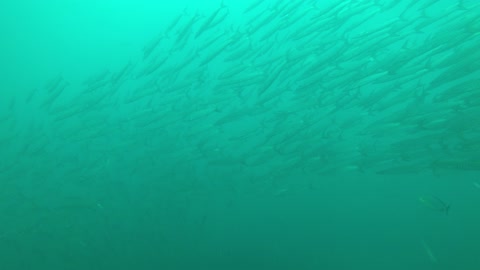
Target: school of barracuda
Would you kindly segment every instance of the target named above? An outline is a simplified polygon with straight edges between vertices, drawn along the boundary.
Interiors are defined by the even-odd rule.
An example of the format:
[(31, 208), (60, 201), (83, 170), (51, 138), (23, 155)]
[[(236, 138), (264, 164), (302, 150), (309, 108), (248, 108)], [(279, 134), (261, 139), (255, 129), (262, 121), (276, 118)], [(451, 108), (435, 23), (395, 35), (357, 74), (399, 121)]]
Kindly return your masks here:
[(28, 175), (36, 177), (56, 177), (63, 179), (101, 179), (115, 174), (129, 176), (163, 176), (172, 179), (187, 175), (228, 176), (259, 181), (290, 175), (310, 175), (333, 176), (339, 173), (405, 174), (480, 171), (480, 5), (465, 6), (462, 1), (450, 1), (446, 6), (437, 0), (416, 1), (412, 0), (332, 1), (328, 4), (309, 0), (279, 0), (274, 3), (262, 0), (255, 2), (242, 13), (242, 20), (234, 20), (228, 5), (222, 4), (210, 14), (188, 11), (180, 14), (162, 29), (152, 41), (144, 46), (142, 59), (126, 61), (123, 67), (93, 75), (82, 84), (74, 85), (60, 75), (44, 86), (16, 98), (0, 115), (2, 159), (0, 174), (6, 180)]

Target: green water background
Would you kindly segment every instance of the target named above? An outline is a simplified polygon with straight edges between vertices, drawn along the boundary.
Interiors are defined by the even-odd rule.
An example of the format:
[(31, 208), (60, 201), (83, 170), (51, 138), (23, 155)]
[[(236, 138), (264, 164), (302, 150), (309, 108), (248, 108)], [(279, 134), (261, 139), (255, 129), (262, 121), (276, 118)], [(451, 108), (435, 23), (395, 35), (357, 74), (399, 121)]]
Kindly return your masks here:
[[(49, 141), (47, 148), (63, 150), (61, 157), (49, 155), (42, 157), (43, 163), (25, 164), (17, 174), (0, 175), (0, 268), (5, 269), (213, 269), (342, 269), (480, 269), (480, 190), (472, 184), (480, 179), (477, 172), (449, 172), (383, 176), (372, 174), (347, 173), (324, 176), (300, 175), (274, 176), (276, 181), (252, 182), (229, 168), (217, 171), (189, 171), (171, 181), (163, 181), (167, 177), (161, 170), (154, 172), (140, 160), (131, 160), (130, 165), (138, 169), (134, 175), (123, 173), (131, 170), (108, 163), (108, 156), (98, 156), (86, 149), (64, 147), (61, 142)], [(0, 60), (2, 109), (6, 111), (12, 100), (20, 99), (33, 88), (41, 86), (60, 73), (72, 83), (80, 83), (86, 78), (105, 69), (118, 70), (129, 61), (140, 57), (143, 46), (157, 34), (161, 26), (188, 7), (189, 11), (211, 12), (218, 7), (217, 1), (176, 1), (169, 4), (159, 4), (153, 1), (64, 1), (60, 4), (53, 1), (3, 1), (0, 5)], [(66, 156), (92, 160), (92, 168), (82, 168), (93, 173), (102, 170), (102, 175), (82, 181), (83, 170), (68, 176), (55, 172), (58, 159)], [(433, 211), (420, 204), (418, 198), (424, 195), (434, 195), (451, 204), (449, 216)], [(17, 114), (14, 129), (24, 130), (22, 119), (28, 119), (33, 112), (16, 104)], [(241, 21), (241, 4), (226, 1), (235, 16)], [(421, 242), (427, 242), (439, 262), (432, 262)], [(2, 161), (5, 165), (15, 153), (3, 150)], [(16, 145), (25, 144), (28, 137), (17, 136), (11, 142)], [(128, 110), (119, 112), (112, 109), (111, 114), (129, 114)], [(104, 167), (94, 167), (98, 159)], [(121, 143), (120, 135), (112, 142)], [(190, 179), (202, 179), (200, 184)], [(133, 153), (143, 149), (131, 149)], [(77, 161), (73, 158), (65, 163)]]

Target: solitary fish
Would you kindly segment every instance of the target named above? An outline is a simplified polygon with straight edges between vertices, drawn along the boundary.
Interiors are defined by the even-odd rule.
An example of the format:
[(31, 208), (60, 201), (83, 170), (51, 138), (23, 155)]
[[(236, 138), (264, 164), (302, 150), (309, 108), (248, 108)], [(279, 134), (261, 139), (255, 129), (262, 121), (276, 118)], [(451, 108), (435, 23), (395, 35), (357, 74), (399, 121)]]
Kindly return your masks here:
[(438, 263), (438, 261), (435, 255), (430, 247), (425, 240), (422, 240), (422, 243), (423, 247), (427, 254), (429, 258), (432, 263)]
[(473, 182), (473, 184), (476, 188), (480, 189), (480, 183), (478, 182)]
[(419, 197), (419, 201), (426, 206), (431, 209), (437, 211), (445, 213), (447, 216), (450, 208), (450, 205), (446, 203), (437, 197), (433, 196), (421, 196), (423, 197)]

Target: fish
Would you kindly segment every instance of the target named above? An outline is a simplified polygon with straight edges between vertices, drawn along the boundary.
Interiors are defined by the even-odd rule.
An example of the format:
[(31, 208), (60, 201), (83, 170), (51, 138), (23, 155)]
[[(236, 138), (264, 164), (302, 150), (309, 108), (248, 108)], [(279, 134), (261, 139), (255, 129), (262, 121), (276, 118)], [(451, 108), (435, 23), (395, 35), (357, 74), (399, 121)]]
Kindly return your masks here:
[(420, 198), (419, 196), (419, 201), (424, 205), (432, 210), (441, 212), (447, 215), (449, 214), (450, 206), (451, 205), (444, 202), (444, 201), (435, 196), (421, 196)]
[(438, 263), (438, 260), (433, 252), (431, 248), (425, 240), (422, 240), (421, 242), (424, 249), (428, 256), (428, 257), (432, 263)]
[[(0, 124), (7, 133), (0, 136), (3, 160), (14, 160), (16, 165), (6, 168), (12, 180), (18, 171), (60, 182), (72, 178), (88, 178), (114, 175), (116, 166), (132, 177), (182, 178), (193, 167), (199, 183), (235, 185), (242, 191), (242, 179), (274, 179), (287, 173), (300, 179), (307, 175), (325, 175), (338, 180), (341, 173), (375, 174), (383, 178), (413, 174), (472, 173), (480, 171), (480, 123), (475, 121), (480, 113), (480, 94), (478, 74), (480, 67), (478, 43), (480, 5), (455, 5), (436, 12), (437, 0), (415, 1), (376, 0), (372, 1), (253, 0), (243, 12), (222, 4), (203, 17), (200, 11), (174, 13), (170, 21), (159, 20), (160, 30), (134, 54), (118, 64), (86, 78), (68, 78), (69, 71), (32, 90), (9, 105), (0, 99)], [(450, 205), (435, 196), (423, 196), (418, 199), (422, 206), (445, 215), (449, 215)], [(277, 182), (282, 184), (279, 193), (299, 189), (290, 185), (309, 183), (285, 178)], [(109, 165), (94, 165), (100, 154), (109, 159)], [(222, 177), (225, 172), (232, 174), (223, 181), (209, 181), (211, 176)], [(432, 261), (438, 260), (425, 242), (424, 247)], [(66, 168), (64, 158), (81, 157)], [(243, 13), (242, 20), (231, 20), (232, 15)], [(258, 183), (274, 194), (274, 186)], [(176, 182), (155, 180), (160, 186)], [(387, 11), (389, 19), (377, 18)], [(480, 189), (480, 182), (473, 182), (474, 187)], [(43, 134), (34, 139), (30, 134)], [(45, 153), (55, 158), (43, 158)]]
[(476, 188), (480, 189), (480, 183), (478, 182), (473, 182), (473, 184)]
[[(222, 0), (221, 5), (214, 13), (213, 13), (208, 17), (200, 27), (195, 35), (195, 39), (198, 38), (205, 32), (209, 29), (213, 27), (214, 27), (214, 21), (217, 17), (221, 10), (226, 9), (226, 6)], [(220, 21), (220, 22), (223, 21), (224, 18), (223, 17)]]

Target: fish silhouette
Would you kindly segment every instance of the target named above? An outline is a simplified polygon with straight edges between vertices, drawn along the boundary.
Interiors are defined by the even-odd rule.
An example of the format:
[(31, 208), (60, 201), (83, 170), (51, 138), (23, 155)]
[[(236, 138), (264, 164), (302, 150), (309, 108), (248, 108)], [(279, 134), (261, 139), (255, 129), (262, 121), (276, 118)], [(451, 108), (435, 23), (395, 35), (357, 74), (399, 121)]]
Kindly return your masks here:
[(437, 197), (433, 196), (421, 196), (420, 198), (419, 196), (419, 201), (427, 207), (433, 210), (445, 213), (447, 215), (448, 215), (450, 208), (450, 204), (445, 203), (445, 202)]

